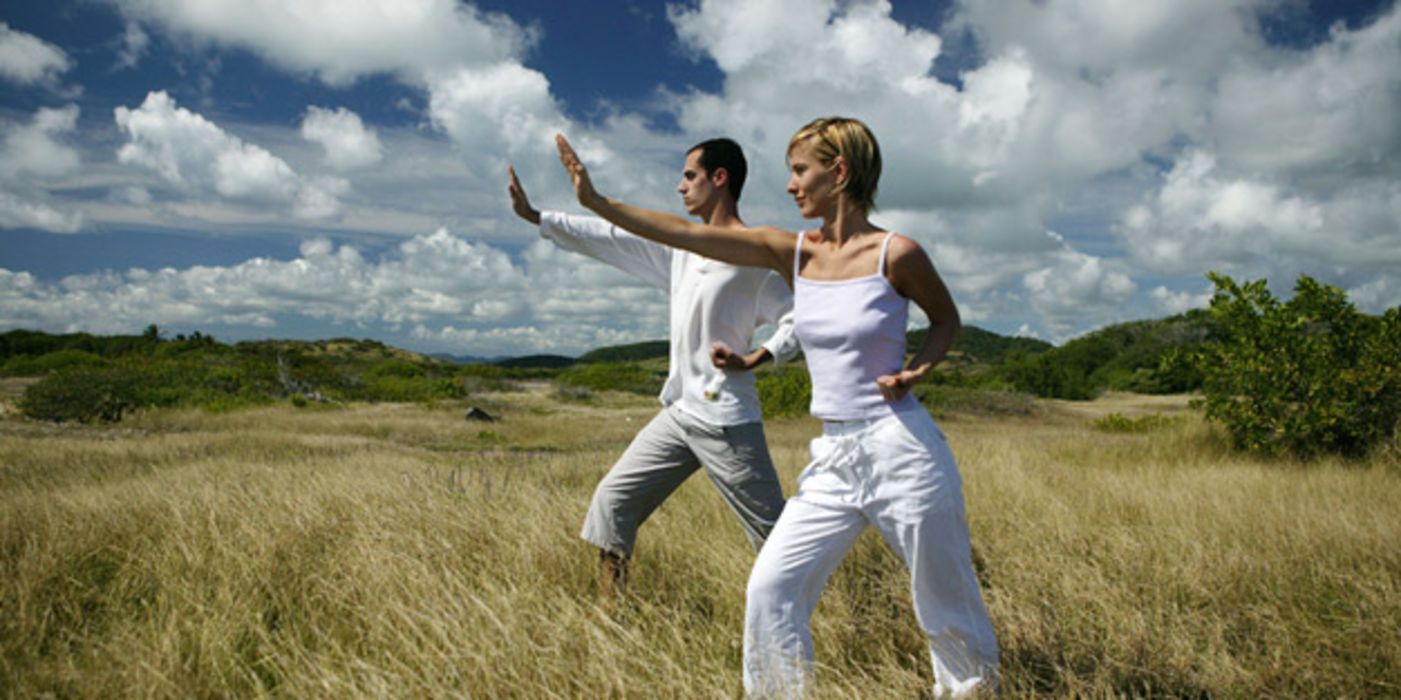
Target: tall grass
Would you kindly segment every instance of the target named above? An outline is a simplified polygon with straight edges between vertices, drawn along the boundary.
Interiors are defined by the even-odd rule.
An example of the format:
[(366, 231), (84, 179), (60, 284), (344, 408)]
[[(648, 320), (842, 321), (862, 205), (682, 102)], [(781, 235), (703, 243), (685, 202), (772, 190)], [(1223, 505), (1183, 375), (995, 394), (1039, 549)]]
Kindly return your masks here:
[[(451, 407), (384, 405), (310, 411), (280, 407), (221, 414), (155, 410), (106, 429), (0, 420), (0, 693), (15, 697), (206, 696), (732, 697), (738, 694), (744, 582), (753, 556), (732, 517), (703, 477), (690, 480), (643, 528), (628, 597), (602, 604), (595, 595), (595, 554), (576, 537), (592, 487), (656, 407), (650, 400), (618, 396), (586, 406), (554, 403), (538, 392), (499, 395), (500, 423), (468, 423)], [(1366, 464), (1277, 464), (1238, 458), (1201, 422), (1189, 416), (1140, 432), (1105, 432), (1093, 420), (1109, 413), (1135, 416), (1131, 398), (1115, 397), (1084, 408), (1045, 403), (1030, 415), (949, 414), (943, 424), (960, 461), (981, 580), (1003, 651), (1004, 696), (1378, 697), (1401, 694), (1401, 473), (1383, 457)], [(906, 575), (898, 560), (869, 532), (834, 576), (814, 621), (822, 697), (918, 697), (930, 684), (927, 655), (909, 606)], [(817, 427), (809, 418), (769, 422), (769, 441), (789, 491)], [(1147, 411), (1174, 411), (1160, 400)]]

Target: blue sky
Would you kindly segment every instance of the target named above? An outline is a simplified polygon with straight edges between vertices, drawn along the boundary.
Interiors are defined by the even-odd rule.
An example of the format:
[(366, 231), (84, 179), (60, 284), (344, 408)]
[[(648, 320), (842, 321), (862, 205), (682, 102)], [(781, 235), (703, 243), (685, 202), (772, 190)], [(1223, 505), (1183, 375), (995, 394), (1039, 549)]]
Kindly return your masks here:
[(59, 0), (0, 5), (0, 329), (132, 333), (154, 322), (171, 333), (201, 331), (223, 339), (369, 337), (414, 350), (476, 355), (577, 354), (596, 346), (666, 337), (666, 298), (625, 274), (555, 250), (508, 210), (503, 170), (514, 163), (538, 206), (575, 211), (550, 136), (564, 130), (579, 144), (604, 192), (671, 210), (684, 148), (718, 134), (744, 144), (752, 164), (741, 212), (751, 222), (803, 227), (784, 189), (783, 149), (793, 130), (816, 115), (857, 115), (872, 125), (887, 155), (876, 222), (921, 240), (951, 288), (968, 324), (1060, 342), (1110, 323), (1169, 315), (1207, 303), (1209, 269), (1269, 282), (1284, 295), (1302, 273), (1342, 287), (1361, 308), (1375, 312), (1401, 303), (1401, 16), (1394, 1), (1316, 2), (1304, 0), (774, 1), (598, 2), (407, 0), (349, 4), (325, 0)]

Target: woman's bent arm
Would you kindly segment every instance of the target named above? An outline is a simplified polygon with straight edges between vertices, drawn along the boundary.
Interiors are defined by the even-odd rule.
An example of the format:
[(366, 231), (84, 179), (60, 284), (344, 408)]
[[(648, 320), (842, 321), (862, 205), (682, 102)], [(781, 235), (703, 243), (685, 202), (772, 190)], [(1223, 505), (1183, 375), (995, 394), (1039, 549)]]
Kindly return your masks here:
[(921, 346), (910, 360), (906, 369), (894, 375), (882, 376), (877, 381), (886, 400), (901, 399), (912, 385), (921, 379), (945, 357), (961, 327), (960, 316), (951, 295), (926, 254), (913, 240), (897, 236), (892, 242), (888, 259), (889, 277), (898, 292), (915, 302), (928, 317), (930, 325)]

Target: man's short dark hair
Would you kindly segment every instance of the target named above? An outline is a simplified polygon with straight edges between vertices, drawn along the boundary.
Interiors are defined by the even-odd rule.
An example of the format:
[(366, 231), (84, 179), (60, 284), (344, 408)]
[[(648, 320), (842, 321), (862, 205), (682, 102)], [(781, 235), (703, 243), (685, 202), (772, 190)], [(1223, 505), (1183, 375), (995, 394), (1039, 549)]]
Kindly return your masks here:
[(727, 189), (736, 203), (739, 201), (747, 173), (747, 162), (740, 146), (733, 140), (726, 138), (717, 138), (702, 142), (688, 150), (687, 154), (700, 150), (698, 162), (707, 174), (712, 174), (719, 168), (723, 168), (728, 172)]

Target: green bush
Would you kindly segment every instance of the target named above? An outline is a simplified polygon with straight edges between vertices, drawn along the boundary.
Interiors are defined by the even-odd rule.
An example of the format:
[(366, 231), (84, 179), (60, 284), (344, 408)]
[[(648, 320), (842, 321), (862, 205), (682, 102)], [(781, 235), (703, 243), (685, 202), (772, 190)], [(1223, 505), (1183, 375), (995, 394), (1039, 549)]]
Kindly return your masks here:
[(1175, 418), (1158, 414), (1151, 414), (1133, 418), (1117, 413), (1110, 413), (1093, 421), (1092, 425), (1097, 429), (1105, 432), (1118, 433), (1144, 433), (1169, 426), (1176, 422)]
[(74, 366), (58, 370), (27, 388), (20, 402), (21, 412), (32, 418), (62, 422), (115, 422), (134, 409), (154, 407), (199, 406), (219, 411), (272, 401), (273, 384), (255, 373), (249, 374), (250, 367), (223, 363), (212, 358), (136, 358), (132, 357), (103, 366)]
[(1230, 277), (1214, 274), (1208, 275), (1217, 288), (1210, 305), (1216, 336), (1195, 351), (1178, 353), (1167, 364), (1190, 363), (1202, 376), (1206, 418), (1224, 425), (1236, 447), (1247, 450), (1310, 457), (1324, 452), (1359, 457), (1394, 435), (1401, 412), (1401, 307), (1393, 308), (1378, 318), (1357, 312), (1341, 290), (1301, 275), (1291, 300), (1281, 303), (1270, 294), (1263, 279), (1238, 285)]
[(10, 357), (0, 367), (0, 376), (19, 376), (28, 377), (43, 376), (62, 369), (83, 366), (99, 366), (105, 363), (102, 358), (90, 352), (72, 348), (55, 351), (37, 356), (21, 355)]
[(1089, 400), (1095, 397), (1099, 390), (1082, 367), (1061, 353), (1050, 351), (1036, 355), (1018, 356), (1008, 360), (998, 373), (1017, 391), (1028, 393), (1044, 398), (1055, 398), (1073, 400)]
[(809, 413), (811, 400), (811, 386), (809, 374), (805, 366), (789, 364), (780, 366), (763, 368), (756, 373), (756, 385), (765, 418), (804, 416)]
[(660, 393), (666, 375), (632, 362), (601, 362), (573, 366), (560, 372), (557, 376), (557, 382), (565, 386), (588, 389), (593, 391), (612, 390), (648, 395)]
[(140, 378), (137, 374), (118, 367), (85, 367), (79, 366), (54, 373), (26, 389), (19, 403), (22, 412), (32, 418), (61, 422), (69, 421), (88, 422), (113, 422), (121, 419), (122, 415), (142, 405), (138, 395)]
[(994, 388), (978, 388), (938, 382), (937, 378), (941, 373), (934, 373), (929, 379), (914, 386), (913, 391), (917, 398), (934, 417), (939, 418), (952, 414), (995, 416), (1025, 416), (1033, 414), (1036, 409), (1035, 398), (1027, 393)]

